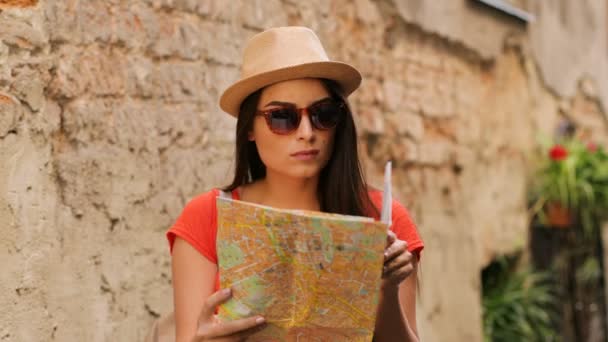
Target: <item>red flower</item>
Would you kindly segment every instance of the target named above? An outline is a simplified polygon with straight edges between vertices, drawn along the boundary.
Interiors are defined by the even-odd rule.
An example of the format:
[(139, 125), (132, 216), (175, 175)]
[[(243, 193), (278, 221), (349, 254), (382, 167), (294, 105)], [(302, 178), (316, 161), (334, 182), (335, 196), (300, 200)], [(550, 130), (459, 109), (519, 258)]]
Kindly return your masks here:
[(593, 142), (589, 142), (587, 145), (587, 150), (590, 152), (596, 152), (597, 150), (597, 145)]
[(561, 145), (557, 144), (552, 147), (549, 152), (550, 158), (556, 161), (560, 161), (566, 159), (568, 155), (568, 150), (567, 152), (566, 148)]

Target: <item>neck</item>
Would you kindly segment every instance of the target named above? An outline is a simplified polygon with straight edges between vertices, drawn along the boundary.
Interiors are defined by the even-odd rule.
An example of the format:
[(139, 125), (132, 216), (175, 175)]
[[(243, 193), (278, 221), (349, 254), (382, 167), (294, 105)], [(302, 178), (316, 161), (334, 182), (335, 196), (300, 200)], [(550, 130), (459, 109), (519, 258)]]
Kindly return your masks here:
[(292, 178), (277, 174), (267, 169), (266, 177), (258, 182), (258, 189), (255, 201), (261, 204), (284, 209), (320, 210), (320, 206), (317, 194), (318, 176), (307, 178)]

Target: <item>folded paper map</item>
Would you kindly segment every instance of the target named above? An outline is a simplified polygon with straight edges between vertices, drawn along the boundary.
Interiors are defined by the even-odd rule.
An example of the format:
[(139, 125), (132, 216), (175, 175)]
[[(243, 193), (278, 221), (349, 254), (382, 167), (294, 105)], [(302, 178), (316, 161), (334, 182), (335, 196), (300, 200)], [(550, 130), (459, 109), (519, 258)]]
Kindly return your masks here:
[(219, 307), (219, 317), (223, 320), (232, 320), (261, 314), (269, 324), (251, 337), (250, 341), (372, 341), (380, 289), (383, 254), (386, 245), (388, 224), (365, 217), (351, 216), (308, 211), (278, 209), (236, 200), (217, 198), (218, 218), (217, 247), (221, 288), (233, 288), (233, 298)]

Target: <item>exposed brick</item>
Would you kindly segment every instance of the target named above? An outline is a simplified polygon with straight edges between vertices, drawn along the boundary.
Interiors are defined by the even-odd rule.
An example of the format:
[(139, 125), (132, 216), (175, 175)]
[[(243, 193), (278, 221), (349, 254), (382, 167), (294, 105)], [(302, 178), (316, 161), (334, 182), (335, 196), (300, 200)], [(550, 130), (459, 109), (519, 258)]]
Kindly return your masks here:
[(125, 55), (115, 50), (94, 45), (84, 50), (71, 47), (66, 47), (61, 50), (58, 65), (49, 91), (57, 96), (61, 96), (70, 98), (78, 96), (86, 92), (99, 96), (116, 95), (124, 95), (126, 92), (126, 83), (127, 75), (126, 64), (127, 60)]
[(36, 6), (38, 2), (38, 0), (3, 0), (0, 4), (0, 9), (7, 9), (16, 7), (18, 8), (22, 8)]

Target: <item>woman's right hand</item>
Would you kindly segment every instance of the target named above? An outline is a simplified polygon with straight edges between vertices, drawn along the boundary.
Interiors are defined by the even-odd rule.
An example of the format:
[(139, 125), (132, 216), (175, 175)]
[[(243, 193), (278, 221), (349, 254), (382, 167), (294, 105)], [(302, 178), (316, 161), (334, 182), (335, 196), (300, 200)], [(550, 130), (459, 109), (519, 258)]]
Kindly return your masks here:
[(191, 342), (212, 341), (220, 341), (224, 342), (243, 341), (248, 337), (256, 332), (260, 331), (265, 325), (265, 321), (263, 317), (257, 316), (231, 321), (225, 322), (220, 321), (214, 313), (216, 309), (220, 304), (224, 303), (230, 299), (232, 295), (231, 289), (224, 289), (214, 293), (206, 299), (198, 321), (198, 326), (197, 333)]

